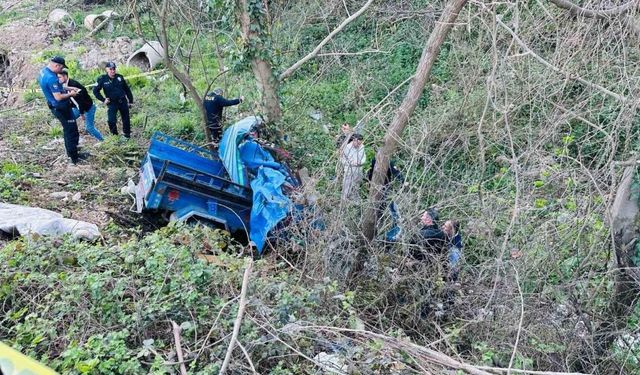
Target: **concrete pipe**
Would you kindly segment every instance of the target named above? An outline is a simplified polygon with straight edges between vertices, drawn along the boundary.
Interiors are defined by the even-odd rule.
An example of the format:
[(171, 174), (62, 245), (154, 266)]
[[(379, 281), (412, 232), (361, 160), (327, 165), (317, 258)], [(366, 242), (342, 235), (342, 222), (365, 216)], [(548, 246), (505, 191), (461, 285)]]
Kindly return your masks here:
[(68, 12), (62, 9), (56, 8), (50, 12), (47, 19), (47, 23), (51, 26), (56, 28), (72, 30), (76, 28), (75, 22)]
[(90, 31), (93, 31), (100, 23), (104, 21), (107, 17), (101, 14), (98, 15), (94, 14), (90, 14), (85, 17), (84, 22), (84, 27)]
[(151, 41), (146, 43), (129, 57), (126, 64), (132, 66), (138, 67), (144, 71), (150, 71), (157, 65), (162, 62), (165, 56), (164, 49), (159, 41)]

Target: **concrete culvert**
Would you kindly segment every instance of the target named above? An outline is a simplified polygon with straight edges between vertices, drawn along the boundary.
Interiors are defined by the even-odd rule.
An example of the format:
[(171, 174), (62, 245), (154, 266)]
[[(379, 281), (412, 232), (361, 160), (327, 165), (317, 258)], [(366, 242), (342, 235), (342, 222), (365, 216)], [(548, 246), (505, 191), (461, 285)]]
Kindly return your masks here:
[(56, 8), (49, 13), (47, 20), (47, 22), (51, 27), (68, 30), (72, 30), (76, 28), (75, 22), (68, 12), (62, 9)]
[(158, 64), (162, 62), (165, 56), (163, 46), (157, 41), (151, 41), (146, 43), (139, 49), (134, 52), (128, 59), (126, 65), (135, 66), (144, 71), (149, 71), (155, 68)]
[(90, 31), (93, 31), (100, 23), (104, 21), (107, 17), (101, 14), (95, 15), (97, 14), (90, 14), (85, 17), (84, 22), (84, 27)]

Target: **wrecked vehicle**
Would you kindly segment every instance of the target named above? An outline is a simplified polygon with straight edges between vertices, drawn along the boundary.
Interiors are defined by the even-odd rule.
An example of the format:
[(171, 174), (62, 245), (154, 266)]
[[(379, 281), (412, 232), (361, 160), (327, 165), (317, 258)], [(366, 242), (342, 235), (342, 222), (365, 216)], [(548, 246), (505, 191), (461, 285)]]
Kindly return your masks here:
[(259, 255), (263, 252), (269, 231), (277, 227), (291, 212), (293, 205), (288, 196), (301, 183), (285, 164), (277, 162), (273, 156), (255, 137), (255, 132), (261, 122), (258, 117), (250, 116), (227, 128), (220, 143), (217, 155), (209, 150), (158, 132), (152, 136), (149, 149), (142, 162), (140, 170), (140, 179), (136, 189), (136, 211), (169, 213), (171, 221), (198, 222), (228, 231), (241, 242), (249, 240), (255, 245)]

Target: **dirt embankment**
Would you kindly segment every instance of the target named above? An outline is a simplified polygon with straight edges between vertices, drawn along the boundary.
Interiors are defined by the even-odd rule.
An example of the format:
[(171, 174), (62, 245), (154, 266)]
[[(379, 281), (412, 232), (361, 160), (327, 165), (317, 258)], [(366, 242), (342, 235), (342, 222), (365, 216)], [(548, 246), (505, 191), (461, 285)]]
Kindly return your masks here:
[[(51, 45), (53, 39), (59, 38), (63, 40), (71, 35), (69, 31), (52, 27), (43, 20), (25, 18), (0, 27), (0, 57), (0, 107), (10, 107), (22, 104), (24, 89), (30, 87), (36, 79), (43, 64), (42, 52)], [(79, 64), (82, 69), (90, 69), (103, 66), (106, 62), (113, 61), (122, 65), (134, 50), (134, 45), (143, 43), (140, 41), (133, 41), (127, 37), (118, 37), (113, 39), (102, 40), (92, 39), (83, 39), (79, 41), (65, 41), (60, 49), (77, 58)], [(74, 33), (89, 33), (82, 29), (76, 29)]]

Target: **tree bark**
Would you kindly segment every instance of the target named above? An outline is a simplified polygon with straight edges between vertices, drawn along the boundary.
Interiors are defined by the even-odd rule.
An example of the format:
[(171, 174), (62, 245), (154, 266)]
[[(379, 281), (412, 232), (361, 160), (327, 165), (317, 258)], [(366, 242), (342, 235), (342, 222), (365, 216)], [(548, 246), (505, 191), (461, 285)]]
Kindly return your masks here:
[[(279, 99), (277, 92), (278, 86), (278, 82), (273, 72), (272, 63), (262, 56), (266, 56), (268, 52), (261, 41), (260, 36), (255, 28), (250, 27), (253, 21), (249, 12), (247, 0), (237, 0), (237, 5), (238, 9), (236, 13), (242, 29), (242, 36), (245, 47), (253, 49), (249, 53), (251, 61), (251, 67), (256, 79), (258, 89), (261, 95), (261, 107), (264, 118), (267, 123), (277, 123), (282, 117), (282, 112)], [(254, 21), (256, 25), (260, 24), (259, 20)]]
[(625, 167), (622, 179), (617, 189), (615, 199), (611, 209), (611, 223), (613, 234), (613, 242), (616, 262), (614, 290), (607, 309), (606, 320), (597, 327), (593, 335), (595, 352), (597, 356), (596, 363), (601, 363), (610, 355), (609, 348), (614, 341), (626, 327), (629, 314), (633, 311), (640, 288), (640, 273), (633, 259), (635, 254), (637, 238), (640, 233), (637, 222), (639, 218), (640, 210), (633, 185), (633, 180), (635, 173), (636, 165)]
[[(383, 145), (376, 154), (376, 163), (371, 182), (368, 204), (364, 218), (362, 228), (363, 234), (367, 240), (371, 241), (375, 236), (378, 211), (383, 194), (383, 181), (388, 169), (390, 157), (396, 150), (403, 131), (416, 106), (419, 99), (422, 94), (432, 67), (437, 58), (441, 46), (452, 27), (462, 7), (466, 4), (467, 0), (451, 0), (447, 4), (439, 20), (436, 24), (427, 41), (413, 79), (406, 95), (395, 115), (385, 135)], [(356, 261), (356, 270), (363, 264), (366, 254), (361, 254), (366, 250), (361, 250), (360, 259)]]

